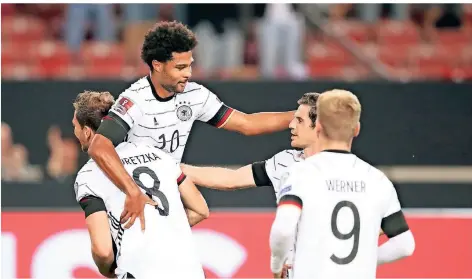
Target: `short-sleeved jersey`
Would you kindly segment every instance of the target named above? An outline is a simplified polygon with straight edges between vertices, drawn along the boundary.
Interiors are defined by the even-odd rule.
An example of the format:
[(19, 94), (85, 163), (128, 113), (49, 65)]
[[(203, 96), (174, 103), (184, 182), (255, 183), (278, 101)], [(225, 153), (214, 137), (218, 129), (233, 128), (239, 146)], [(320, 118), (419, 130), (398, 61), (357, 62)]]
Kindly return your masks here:
[(77, 175), (75, 186), (76, 200), (81, 203), (85, 199), (98, 197), (103, 200), (108, 216), (111, 233), (116, 249), (117, 274), (127, 272), (138, 278), (159, 274), (165, 276), (179, 276), (191, 278), (205, 278), (195, 250), (191, 231), (181, 199), (178, 185), (184, 177), (177, 162), (168, 154), (157, 148), (146, 145), (125, 142), (117, 146), (116, 150), (125, 168), (141, 189), (155, 200), (160, 205), (156, 208), (150, 205), (145, 205), (146, 229), (143, 234), (138, 219), (130, 229), (124, 230), (119, 221), (125, 202), (125, 194), (110, 181), (93, 160), (86, 163)]
[(286, 177), (291, 166), (296, 163), (304, 160), (304, 156), (303, 151), (296, 150), (285, 150), (278, 153), (269, 159), (265, 161), (264, 168), (271, 183), (274, 189), (275, 194), (277, 197), (280, 190), (281, 184)]
[(158, 96), (149, 76), (140, 79), (134, 83), (120, 95), (111, 109), (110, 112), (122, 119), (124, 127), (128, 132), (126, 141), (149, 144), (164, 150), (168, 152), (175, 159), (180, 162), (183, 155), (189, 134), (191, 131), (194, 121), (199, 120), (220, 128), (228, 119), (233, 110), (224, 105), (215, 94), (200, 84), (193, 82), (188, 82), (183, 93), (178, 93), (168, 98), (162, 98)]
[(301, 203), (302, 211), (297, 230), (295, 252), (293, 264), (293, 278), (353, 278), (376, 279), (378, 237), (381, 223), (384, 218), (401, 211), (395, 188), (389, 179), (379, 170), (352, 154), (338, 151), (324, 151), (293, 165), (279, 195), (279, 200), (283, 199), (284, 202)]

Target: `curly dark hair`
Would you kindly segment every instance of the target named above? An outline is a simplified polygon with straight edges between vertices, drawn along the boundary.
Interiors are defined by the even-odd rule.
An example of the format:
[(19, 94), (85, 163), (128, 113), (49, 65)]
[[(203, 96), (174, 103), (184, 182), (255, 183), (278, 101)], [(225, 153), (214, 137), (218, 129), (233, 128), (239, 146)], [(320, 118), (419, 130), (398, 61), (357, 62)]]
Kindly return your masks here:
[(306, 93), (298, 100), (298, 104), (301, 105), (306, 105), (310, 106), (309, 117), (312, 123), (310, 127), (314, 127), (317, 117), (317, 110), (316, 106), (318, 98), (320, 95), (320, 93), (313, 93), (309, 92), (311, 93)]
[(166, 62), (172, 59), (172, 53), (175, 52), (179, 53), (191, 51), (195, 48), (198, 42), (194, 33), (185, 25), (179, 22), (175, 21), (170, 22), (166, 21), (158, 22), (151, 30), (149, 30), (145, 37), (141, 52), (141, 59), (149, 66), (151, 70), (153, 69), (152, 62), (154, 60), (161, 62)]
[(97, 130), (101, 123), (102, 118), (106, 116), (114, 103), (114, 97), (108, 92), (83, 91), (85, 92), (78, 94), (73, 104), (74, 108), (75, 108), (76, 118), (81, 127), (87, 126), (91, 128), (95, 132)]

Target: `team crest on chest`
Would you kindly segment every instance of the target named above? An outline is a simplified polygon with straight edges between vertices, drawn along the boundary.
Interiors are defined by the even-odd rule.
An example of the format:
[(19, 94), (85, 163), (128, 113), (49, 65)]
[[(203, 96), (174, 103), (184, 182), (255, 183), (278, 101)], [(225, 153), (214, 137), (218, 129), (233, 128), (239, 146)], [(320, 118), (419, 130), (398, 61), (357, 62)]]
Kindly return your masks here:
[(175, 106), (178, 106), (176, 113), (179, 120), (184, 121), (188, 121), (192, 116), (192, 110), (190, 106), (189, 106), (190, 104), (184, 101), (185, 102), (178, 102), (180, 103)]

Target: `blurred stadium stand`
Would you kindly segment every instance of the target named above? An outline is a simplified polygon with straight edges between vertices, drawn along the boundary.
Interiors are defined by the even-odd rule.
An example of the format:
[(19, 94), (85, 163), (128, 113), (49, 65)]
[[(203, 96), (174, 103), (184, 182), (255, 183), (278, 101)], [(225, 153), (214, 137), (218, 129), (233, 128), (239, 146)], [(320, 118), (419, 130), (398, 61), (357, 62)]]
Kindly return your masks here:
[[(371, 70), (371, 64), (378, 63), (386, 68), (388, 79), (415, 80), (420, 79), (453, 80), (459, 81), (472, 78), (472, 9), (470, 4), (424, 5), (412, 4), (403, 11), (405, 19), (401, 19), (393, 4), (376, 7), (367, 4), (349, 5), (308, 5), (321, 12), (325, 17), (315, 29), (303, 5), (283, 7), (266, 7), (262, 4), (226, 5), (206, 5), (190, 4), (183, 9), (184, 4), (166, 5), (147, 6), (156, 11), (154, 18), (148, 15), (146, 20), (152, 22), (161, 19), (183, 18), (199, 35), (202, 48), (196, 50), (195, 78), (256, 79), (260, 77), (279, 78), (329, 79), (348, 80), (371, 79), (377, 77)], [(130, 37), (127, 30), (131, 28), (127, 5), (93, 5), (109, 9), (113, 14), (109, 24), (117, 25), (118, 33), (105, 36), (116, 38), (112, 40), (98, 40), (105, 35), (96, 34), (104, 23), (91, 20), (86, 22), (83, 44), (77, 45), (77, 38), (66, 41), (67, 24), (71, 18), (71, 6), (59, 4), (2, 4), (2, 79), (74, 79), (133, 78), (147, 73), (148, 69), (143, 63), (137, 63), (139, 44), (132, 46), (134, 50), (128, 50)], [(300, 29), (303, 42), (290, 48), (289, 53), (296, 53), (299, 46), (303, 51), (281, 67), (275, 66), (276, 61), (263, 62), (269, 58), (267, 40), (262, 33), (269, 34), (265, 28), (268, 22), (273, 26), (274, 18), (292, 18), (301, 24), (288, 34)], [(363, 58), (367, 58), (367, 64), (361, 62), (358, 56), (341, 44), (338, 36), (347, 39)], [(274, 73), (265, 73), (264, 67), (273, 68)], [(276, 57), (283, 57), (287, 53), (279, 52)], [(210, 13), (217, 9), (219, 16)], [(176, 17), (176, 10), (184, 14)], [(271, 51), (281, 48), (275, 45)], [(141, 34), (143, 30), (132, 29)], [(299, 58), (302, 64), (297, 65)], [(78, 46), (78, 54), (74, 49)]]

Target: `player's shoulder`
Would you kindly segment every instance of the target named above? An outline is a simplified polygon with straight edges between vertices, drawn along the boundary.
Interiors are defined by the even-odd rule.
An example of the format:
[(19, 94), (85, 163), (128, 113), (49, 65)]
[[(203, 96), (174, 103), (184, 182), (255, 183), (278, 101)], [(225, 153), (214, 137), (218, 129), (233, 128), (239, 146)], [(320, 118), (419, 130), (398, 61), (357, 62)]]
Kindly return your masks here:
[(203, 85), (196, 82), (188, 82), (185, 87), (183, 92), (178, 94), (177, 96), (181, 98), (188, 99), (206, 99), (212, 92)]
[(375, 181), (379, 184), (385, 186), (389, 187), (393, 185), (389, 178), (388, 177), (382, 170), (374, 166), (368, 162), (358, 157), (356, 157), (355, 165), (356, 171), (363, 174), (368, 180)]
[(300, 162), (304, 160), (304, 154), (302, 150), (288, 149), (279, 152), (272, 156), (269, 160), (273, 160), (278, 163), (292, 164), (298, 162)]
[(123, 91), (121, 92), (120, 97), (125, 97), (130, 99), (135, 102), (141, 102), (145, 100), (145, 99), (149, 97), (148, 95), (153, 93), (152, 92), (151, 85), (149, 81), (147, 76), (146, 76), (139, 79), (133, 83)]

